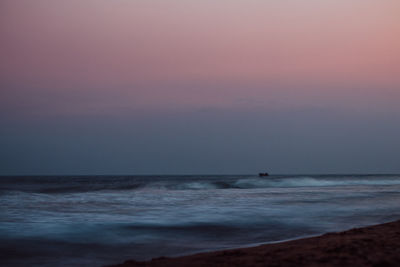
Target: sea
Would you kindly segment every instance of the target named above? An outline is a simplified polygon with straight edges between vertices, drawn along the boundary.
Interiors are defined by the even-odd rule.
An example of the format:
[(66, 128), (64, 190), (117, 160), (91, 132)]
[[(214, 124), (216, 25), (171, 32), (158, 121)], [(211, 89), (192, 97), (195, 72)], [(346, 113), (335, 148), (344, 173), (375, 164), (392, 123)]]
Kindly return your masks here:
[(265, 178), (254, 175), (190, 175), (168, 176), (48, 176), (0, 177), (0, 266), (101, 266), (120, 263), (128, 259), (145, 260), (160, 257), (170, 257), (209, 251), (251, 246), (305, 237), (387, 222), (400, 219), (400, 175), (273, 175)]

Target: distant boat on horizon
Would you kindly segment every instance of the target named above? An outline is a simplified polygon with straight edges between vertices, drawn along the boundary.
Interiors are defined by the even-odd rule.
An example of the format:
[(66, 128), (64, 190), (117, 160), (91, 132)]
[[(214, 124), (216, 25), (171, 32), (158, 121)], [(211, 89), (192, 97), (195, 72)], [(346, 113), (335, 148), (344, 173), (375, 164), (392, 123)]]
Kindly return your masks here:
[(265, 172), (266, 173), (259, 173), (259, 177), (265, 177), (269, 176), (269, 174)]

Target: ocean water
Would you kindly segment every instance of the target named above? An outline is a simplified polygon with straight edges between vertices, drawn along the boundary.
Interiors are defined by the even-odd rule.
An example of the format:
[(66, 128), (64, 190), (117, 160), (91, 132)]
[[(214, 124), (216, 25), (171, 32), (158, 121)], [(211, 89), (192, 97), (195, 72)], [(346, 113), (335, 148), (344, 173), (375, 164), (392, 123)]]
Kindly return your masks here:
[(248, 175), (236, 176), (232, 175), (212, 176), (108, 176), (0, 177), (0, 266), (99, 266), (122, 262), (128, 259), (144, 260), (162, 256), (175, 256), (213, 250), (248, 246), (297, 238), (342, 230), (400, 219), (400, 175), (355, 175), (315, 176), (309, 175), (260, 177)]

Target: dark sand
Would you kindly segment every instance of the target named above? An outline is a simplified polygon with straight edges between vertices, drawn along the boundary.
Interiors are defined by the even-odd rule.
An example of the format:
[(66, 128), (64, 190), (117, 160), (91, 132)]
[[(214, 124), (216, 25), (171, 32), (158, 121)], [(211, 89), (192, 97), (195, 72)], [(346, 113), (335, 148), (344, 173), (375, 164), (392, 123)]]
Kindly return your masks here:
[(203, 253), (175, 258), (159, 258), (146, 262), (127, 261), (124, 263), (116, 266), (122, 266), (126, 267), (131, 266), (377, 266), (400, 266), (400, 221), (362, 228), (358, 228), (338, 233), (329, 233), (321, 236), (296, 240), (273, 244), (268, 244), (255, 247)]

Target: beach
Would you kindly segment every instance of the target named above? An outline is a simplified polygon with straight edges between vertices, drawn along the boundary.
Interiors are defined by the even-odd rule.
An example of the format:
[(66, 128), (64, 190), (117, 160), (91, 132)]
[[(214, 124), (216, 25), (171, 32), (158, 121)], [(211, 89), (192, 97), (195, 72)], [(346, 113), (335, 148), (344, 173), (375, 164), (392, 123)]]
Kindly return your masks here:
[(161, 257), (145, 262), (140, 262), (131, 260), (112, 267), (149, 266), (399, 266), (400, 260), (400, 221), (393, 222), (361, 228), (355, 228), (347, 231), (335, 233), (329, 233), (319, 236), (272, 244), (268, 244), (255, 247), (220, 251), (204, 253), (174, 258)]
[(46, 0), (0, 0), (0, 267), (196, 266), (400, 266), (400, 0), (369, 1), (357, 0), (340, 1), (330, 0), (267, 1), (109, 0), (62, 1)]

